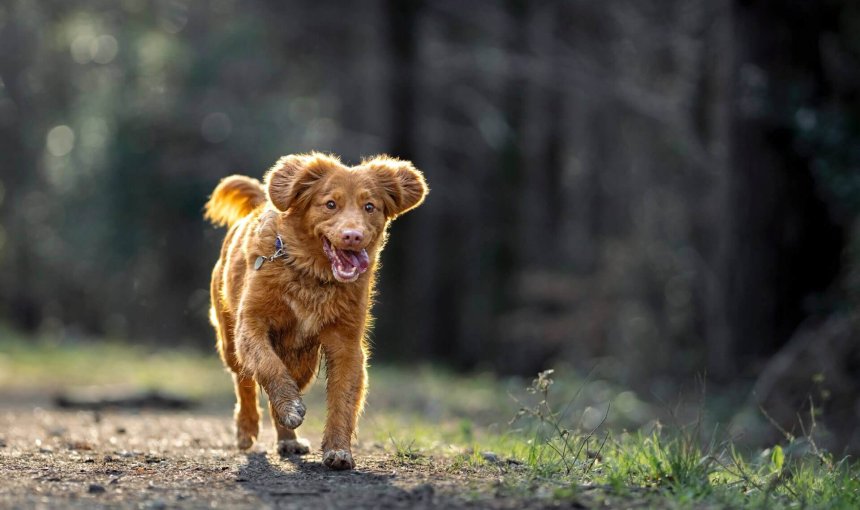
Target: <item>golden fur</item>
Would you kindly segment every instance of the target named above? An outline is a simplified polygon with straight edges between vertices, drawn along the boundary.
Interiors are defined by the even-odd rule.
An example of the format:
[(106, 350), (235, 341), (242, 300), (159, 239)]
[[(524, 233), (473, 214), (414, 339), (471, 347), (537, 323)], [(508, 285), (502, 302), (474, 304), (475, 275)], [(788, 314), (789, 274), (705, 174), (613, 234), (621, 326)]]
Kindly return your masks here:
[[(211, 319), (217, 333), (219, 354), (233, 373), (237, 398), (235, 417), (238, 448), (249, 449), (258, 436), (260, 413), (257, 402), (257, 384), (267, 393), (280, 454), (308, 453), (308, 443), (296, 436), (295, 429), (302, 423), (305, 409), (300, 396), (315, 376), (321, 355), (326, 362), (328, 414), (322, 441), (324, 463), (334, 469), (352, 469), (351, 442), (366, 393), (367, 328), (377, 260), (386, 239), (388, 223), (399, 215), (421, 204), (428, 190), (422, 175), (408, 162), (384, 156), (373, 157), (350, 169), (333, 156), (314, 153), (282, 157), (267, 173), (263, 182), (237, 174), (221, 180), (206, 205), (205, 217), (214, 224), (229, 226), (211, 281)], [(364, 258), (370, 266), (356, 277), (360, 264), (346, 263), (347, 269), (335, 272), (335, 261), (323, 247), (325, 237), (331, 250)], [(254, 267), (258, 257), (274, 255), (277, 234), (282, 240), (287, 256), (264, 261), (257, 271)]]

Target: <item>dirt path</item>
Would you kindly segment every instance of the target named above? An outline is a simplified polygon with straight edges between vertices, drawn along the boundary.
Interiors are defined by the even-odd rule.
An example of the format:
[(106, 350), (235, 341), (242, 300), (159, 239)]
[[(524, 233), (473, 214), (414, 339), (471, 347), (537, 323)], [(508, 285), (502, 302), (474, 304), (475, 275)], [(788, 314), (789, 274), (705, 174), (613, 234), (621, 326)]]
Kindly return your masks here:
[[(355, 450), (358, 469), (348, 472), (333, 472), (322, 466), (319, 452), (304, 457), (282, 458), (272, 451), (269, 427), (265, 427), (260, 443), (249, 453), (239, 453), (233, 446), (229, 416), (188, 413), (119, 413), (65, 412), (36, 408), (0, 408), (0, 508), (98, 508), (103, 507), (144, 508), (462, 508), (505, 508), (542, 507), (546, 505), (493, 494), (502, 473), (463, 472), (441, 461), (401, 462), (385, 451), (384, 445), (359, 443)], [(310, 437), (312, 444), (318, 445), (319, 437)]]

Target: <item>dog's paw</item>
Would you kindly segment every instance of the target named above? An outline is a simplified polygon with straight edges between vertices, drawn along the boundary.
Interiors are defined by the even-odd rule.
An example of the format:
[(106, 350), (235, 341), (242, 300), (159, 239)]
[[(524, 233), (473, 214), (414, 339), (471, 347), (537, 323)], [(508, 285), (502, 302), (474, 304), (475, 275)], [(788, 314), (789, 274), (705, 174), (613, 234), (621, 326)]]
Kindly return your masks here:
[(355, 463), (350, 452), (346, 450), (329, 450), (323, 454), (323, 463), (330, 468), (334, 470), (346, 470), (355, 468)]
[(237, 446), (240, 450), (246, 450), (252, 447), (256, 441), (258, 433), (258, 427), (251, 423), (237, 422), (236, 434)]
[(295, 429), (302, 424), (306, 411), (306, 407), (300, 398), (282, 401), (276, 406), (278, 411), (278, 419), (283, 426), (290, 429)]
[(249, 449), (253, 446), (255, 441), (253, 437), (249, 436), (238, 436), (237, 439), (237, 447), (241, 450), (245, 450)]
[(277, 450), (280, 456), (297, 455), (304, 455), (310, 453), (310, 445), (308, 441), (302, 438), (298, 438), (293, 440), (290, 439), (277, 441)]

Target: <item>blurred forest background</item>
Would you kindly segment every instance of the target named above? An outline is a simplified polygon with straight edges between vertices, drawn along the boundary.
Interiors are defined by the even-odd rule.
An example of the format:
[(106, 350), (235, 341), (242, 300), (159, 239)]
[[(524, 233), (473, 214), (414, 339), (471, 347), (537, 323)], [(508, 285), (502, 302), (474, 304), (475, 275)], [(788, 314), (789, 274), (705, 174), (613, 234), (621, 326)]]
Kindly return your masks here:
[(857, 306), (860, 290), (860, 4), (851, 0), (363, 1), (346, 4), (312, 1), (162, 0), (3, 0), (0, 14), (0, 321), (18, 329), (67, 341), (98, 336), (151, 345), (184, 344), (210, 350), (215, 338), (207, 321), (209, 275), (224, 233), (202, 221), (202, 206), (220, 177), (237, 172), (259, 177), (280, 155), (309, 150), (333, 151), (351, 162), (382, 151), (415, 161), (433, 188), (426, 205), (396, 222), (385, 254), (373, 336), (375, 359), (410, 363), (432, 361), (459, 369), (528, 374), (561, 362), (584, 371), (596, 365), (607, 376), (655, 395), (671, 395), (681, 383), (703, 373), (719, 387), (747, 384), (776, 417), (790, 420), (811, 394), (845, 440), (860, 444), (854, 425), (860, 416)]

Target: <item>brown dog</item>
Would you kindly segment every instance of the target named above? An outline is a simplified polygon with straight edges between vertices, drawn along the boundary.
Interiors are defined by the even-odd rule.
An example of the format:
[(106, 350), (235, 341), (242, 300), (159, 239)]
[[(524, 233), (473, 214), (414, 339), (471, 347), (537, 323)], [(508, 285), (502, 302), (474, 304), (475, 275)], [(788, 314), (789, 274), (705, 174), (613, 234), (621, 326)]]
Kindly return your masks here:
[(308, 453), (308, 442), (297, 437), (295, 430), (302, 422), (306, 410), (300, 395), (315, 376), (321, 352), (326, 362), (328, 414), (322, 441), (323, 462), (332, 469), (353, 469), (351, 442), (366, 393), (367, 327), (378, 257), (385, 243), (389, 221), (421, 204), (428, 190), (422, 175), (411, 163), (379, 155), (352, 168), (343, 165), (336, 157), (315, 153), (282, 157), (265, 176), (265, 183), (238, 174), (221, 180), (206, 205), (206, 218), (215, 224), (230, 226), (211, 280), (211, 319), (216, 331), (220, 356), (233, 373), (238, 404), (235, 413), (238, 448), (250, 448), (258, 436), (260, 412), (257, 401), (257, 383), (266, 391), (280, 454)]

